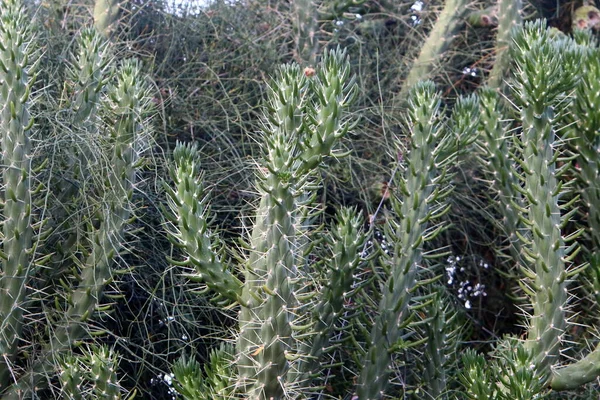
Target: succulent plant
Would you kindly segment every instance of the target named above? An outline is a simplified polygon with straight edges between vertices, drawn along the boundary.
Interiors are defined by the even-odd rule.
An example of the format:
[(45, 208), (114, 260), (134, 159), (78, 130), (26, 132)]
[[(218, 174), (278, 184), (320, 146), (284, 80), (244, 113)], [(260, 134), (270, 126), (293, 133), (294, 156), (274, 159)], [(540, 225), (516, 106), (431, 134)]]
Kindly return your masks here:
[[(0, 317), (2, 321), (0, 348), (3, 355), (0, 365), (0, 399), (25, 398), (44, 388), (55, 370), (55, 353), (69, 353), (84, 339), (101, 332), (90, 329), (90, 320), (100, 311), (108, 309), (102, 303), (104, 290), (113, 278), (115, 258), (123, 248), (125, 228), (131, 218), (131, 201), (136, 175), (148, 137), (149, 93), (137, 63), (131, 59), (123, 62), (114, 74), (109, 65), (112, 60), (106, 44), (97, 32), (91, 29), (83, 30), (77, 40), (78, 48), (70, 59), (69, 72), (72, 79), (72, 98), (61, 104), (57, 117), (67, 119), (60, 134), (63, 145), (52, 157), (56, 162), (49, 162), (34, 151), (32, 136), (37, 129), (29, 112), (36, 100), (30, 96), (36, 72), (36, 50), (28, 15), (19, 0), (0, 1), (0, 120), (2, 156), (2, 263), (0, 275)], [(88, 360), (99, 391), (116, 398), (120, 393), (113, 371), (107, 375), (103, 372), (111, 356), (89, 356)], [(42, 303), (52, 305), (42, 314), (48, 319), (41, 321), (31, 316)], [(83, 215), (84, 209), (88, 211), (81, 227), (69, 228), (75, 215)], [(65, 381), (65, 387), (75, 387), (82, 377), (73, 375)], [(39, 342), (31, 343), (31, 331), (46, 331)], [(92, 354), (106, 355), (104, 350)]]

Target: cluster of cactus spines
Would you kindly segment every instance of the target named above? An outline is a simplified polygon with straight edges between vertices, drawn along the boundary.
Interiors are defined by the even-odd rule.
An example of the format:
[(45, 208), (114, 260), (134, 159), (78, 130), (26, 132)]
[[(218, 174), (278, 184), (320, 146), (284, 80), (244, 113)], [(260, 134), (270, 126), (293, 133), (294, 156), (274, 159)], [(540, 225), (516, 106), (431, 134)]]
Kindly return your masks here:
[[(423, 243), (435, 237), (440, 232), (441, 226), (432, 227), (431, 222), (445, 213), (448, 208), (441, 200), (449, 193), (446, 187), (448, 164), (457, 153), (457, 144), (446, 128), (441, 111), (441, 99), (432, 82), (420, 82), (412, 89), (409, 97), (408, 122), (411, 132), (410, 154), (407, 161), (405, 177), (400, 181), (398, 193), (393, 194), (393, 206), (399, 222), (390, 219), (386, 225), (386, 236), (394, 245), (392, 257), (382, 257), (389, 276), (382, 286), (382, 296), (379, 307), (379, 314), (375, 320), (359, 380), (357, 391), (358, 398), (362, 400), (381, 398), (388, 383), (390, 356), (381, 356), (382, 352), (386, 352), (397, 343), (409, 314), (409, 302), (417, 284), (418, 272), (423, 261)], [(469, 128), (459, 142), (470, 142), (477, 124), (477, 119), (473, 122), (454, 115), (449, 125)], [(476, 116), (471, 107), (477, 103), (467, 99), (458, 109), (468, 116)], [(452, 146), (456, 151), (449, 151)], [(462, 136), (465, 131), (460, 131)]]
[(443, 57), (443, 55), (449, 47), (457, 31), (464, 22), (464, 17), (468, 10), (467, 6), (469, 2), (466, 0), (447, 0), (433, 27), (421, 49), (418, 57), (414, 62), (404, 83), (399, 98), (401, 102), (405, 101), (411, 87), (419, 81), (429, 78), (436, 65)]
[[(307, 349), (311, 356), (310, 345), (304, 345), (295, 336), (312, 337), (314, 345), (323, 344), (330, 326), (322, 326), (322, 322), (335, 323), (331, 315), (319, 315), (324, 319), (316, 323), (319, 331), (314, 335), (298, 324), (297, 309), (302, 306), (306, 263), (306, 248), (303, 244), (306, 233), (306, 220), (311, 214), (308, 210), (315, 197), (311, 192), (316, 170), (324, 158), (332, 154), (334, 144), (351, 129), (352, 125), (343, 113), (356, 94), (356, 86), (343, 51), (326, 52), (315, 71), (302, 70), (298, 65), (282, 66), (270, 90), (263, 129), (264, 149), (263, 163), (258, 169), (257, 189), (261, 195), (252, 231), (247, 245), (249, 255), (240, 265), (239, 271), (228, 270), (222, 263), (221, 254), (212, 243), (213, 239), (207, 228), (206, 198), (202, 190), (195, 148), (180, 143), (175, 151), (176, 165), (172, 172), (177, 188), (169, 191), (173, 213), (174, 239), (187, 253), (188, 259), (183, 263), (195, 267), (202, 281), (224, 299), (238, 302), (240, 306), (236, 359), (239, 380), (238, 387), (251, 398), (262, 399), (281, 398), (296, 389), (297, 381), (288, 383), (287, 374), (304, 376), (315, 367), (307, 354), (299, 354), (298, 348)], [(333, 257), (332, 274), (345, 273), (355, 267), (356, 252), (363, 239), (360, 235), (351, 240), (342, 236), (343, 247), (333, 247), (340, 252)], [(360, 220), (348, 213), (340, 217), (340, 228), (358, 234), (357, 227)], [(338, 318), (340, 312), (323, 305), (323, 311)], [(333, 295), (339, 288), (325, 287), (324, 294)], [(243, 283), (234, 275), (239, 272), (244, 276)], [(297, 367), (291, 365), (293, 359), (300, 360)], [(337, 272), (336, 268), (343, 268), (345, 272)]]
[(35, 269), (33, 261), (35, 252), (32, 207), (32, 167), (30, 130), (34, 122), (29, 113), (29, 99), (35, 73), (35, 59), (33, 39), (25, 13), (19, 0), (1, 0), (0, 5), (0, 137), (2, 156), (2, 245), (0, 253), (2, 260), (0, 275), (0, 391), (6, 388), (11, 380), (13, 365), (19, 348), (23, 324), (23, 316), (28, 290), (28, 279)]
[(63, 357), (58, 361), (59, 377), (62, 387), (61, 398), (72, 400), (100, 399), (113, 400), (117, 400), (121, 398), (120, 387), (118, 383), (116, 371), (118, 363), (118, 354), (111, 349), (105, 346), (98, 347), (94, 346), (77, 355), (71, 354)]
[(508, 72), (511, 60), (508, 50), (512, 42), (512, 34), (515, 28), (522, 25), (522, 0), (498, 0), (497, 9), (497, 15), (498, 21), (495, 51), (496, 59), (488, 80), (488, 86), (496, 90), (502, 86), (506, 71)]

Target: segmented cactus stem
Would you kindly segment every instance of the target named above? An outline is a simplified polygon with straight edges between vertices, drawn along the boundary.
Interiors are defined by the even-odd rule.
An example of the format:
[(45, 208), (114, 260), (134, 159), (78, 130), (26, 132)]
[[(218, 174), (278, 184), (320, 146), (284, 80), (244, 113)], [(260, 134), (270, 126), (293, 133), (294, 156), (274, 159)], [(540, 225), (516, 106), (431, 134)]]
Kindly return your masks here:
[(444, 53), (450, 45), (459, 27), (463, 24), (464, 16), (468, 10), (467, 6), (469, 2), (466, 0), (447, 0), (435, 24), (422, 47), (418, 57), (414, 62), (400, 92), (400, 101), (404, 102), (411, 88), (419, 81), (432, 78), (430, 76), (436, 65), (442, 58)]
[(498, 24), (495, 49), (496, 59), (488, 80), (488, 86), (493, 89), (497, 89), (501, 87), (511, 62), (510, 55), (508, 50), (512, 42), (512, 34), (515, 28), (522, 24), (522, 0), (498, 0), (497, 10)]
[(522, 286), (530, 297), (533, 309), (529, 324), (528, 336), (525, 348), (533, 354), (533, 364), (541, 374), (548, 376), (551, 366), (558, 360), (561, 336), (566, 328), (567, 272), (566, 258), (568, 251), (561, 230), (565, 216), (561, 216), (560, 198), (561, 192), (557, 176), (553, 104), (560, 95), (573, 87), (576, 61), (582, 55), (574, 51), (577, 47), (562, 41), (552, 41), (544, 22), (526, 23), (525, 29), (517, 32), (511, 52), (517, 67), (514, 76), (516, 93), (521, 103), (521, 116), (523, 127), (521, 138), (524, 184), (522, 192), (527, 202), (522, 218), (531, 231), (529, 238), (523, 244), (526, 260), (531, 267), (523, 269), (528, 279)]
[(398, 341), (401, 327), (408, 314), (408, 304), (417, 279), (417, 273), (422, 261), (422, 245), (427, 235), (428, 223), (438, 198), (434, 193), (439, 172), (436, 163), (436, 148), (443, 134), (440, 114), (441, 100), (432, 82), (426, 82), (415, 85), (409, 97), (408, 121), (411, 129), (411, 148), (405, 177), (401, 185), (401, 197), (394, 201), (394, 207), (400, 221), (396, 223), (390, 220), (386, 226), (386, 235), (394, 244), (394, 253), (391, 259), (385, 260), (391, 273), (382, 288), (382, 298), (379, 308), (379, 314), (375, 321), (363, 366), (359, 379), (357, 394), (360, 400), (380, 399), (388, 383), (390, 358), (386, 351)]
[(29, 99), (35, 70), (32, 37), (26, 15), (19, 0), (1, 0), (0, 5), (0, 136), (2, 155), (2, 205), (4, 218), (2, 222), (3, 234), (0, 255), (2, 259), (0, 278), (0, 291), (2, 299), (0, 305), (0, 391), (5, 388), (11, 380), (11, 365), (19, 349), (23, 323), (23, 310), (28, 291), (27, 284), (34, 267), (32, 263), (33, 243), (33, 229), (31, 177), (32, 173), (30, 130), (34, 122), (29, 113)]

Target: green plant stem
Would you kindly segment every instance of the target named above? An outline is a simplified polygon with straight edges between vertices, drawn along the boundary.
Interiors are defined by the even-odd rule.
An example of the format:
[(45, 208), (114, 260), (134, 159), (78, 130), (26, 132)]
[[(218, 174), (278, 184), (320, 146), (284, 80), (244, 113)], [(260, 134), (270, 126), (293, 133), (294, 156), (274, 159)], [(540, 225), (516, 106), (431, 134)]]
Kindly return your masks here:
[(410, 89), (419, 81), (429, 79), (432, 71), (442, 58), (444, 53), (450, 45), (457, 31), (464, 22), (463, 18), (467, 11), (468, 0), (447, 0), (434, 26), (422, 47), (418, 57), (414, 62), (406, 79), (402, 87), (399, 98), (401, 102), (405, 102)]
[(417, 84), (410, 96), (409, 121), (412, 130), (410, 155), (408, 161), (406, 177), (401, 190), (403, 198), (394, 202), (394, 207), (400, 220), (399, 224), (390, 227), (386, 234), (388, 238), (394, 237), (394, 256), (386, 262), (391, 274), (382, 287), (382, 297), (379, 307), (379, 314), (375, 320), (359, 379), (357, 394), (360, 400), (381, 399), (388, 382), (391, 355), (387, 352), (397, 344), (404, 321), (408, 316), (408, 306), (416, 281), (418, 270), (422, 261), (422, 244), (426, 236), (433, 205), (437, 198), (434, 194), (438, 172), (436, 165), (436, 152), (437, 139), (441, 137), (443, 129), (439, 120), (440, 98), (431, 82)]
[(550, 382), (550, 386), (555, 390), (567, 390), (576, 389), (581, 386), (597, 379), (600, 375), (600, 344), (596, 349), (580, 360), (567, 366), (553, 369)]
[(495, 49), (496, 59), (488, 80), (488, 86), (493, 89), (497, 89), (501, 87), (504, 78), (509, 68), (511, 61), (510, 55), (508, 49), (512, 41), (512, 32), (514, 27), (522, 24), (522, 18), (521, 14), (522, 4), (522, 0), (498, 0), (498, 9), (497, 13), (498, 19), (498, 26)]
[(32, 175), (30, 129), (34, 123), (29, 114), (29, 96), (32, 84), (31, 74), (35, 71), (31, 43), (32, 39), (21, 3), (17, 0), (2, 0), (0, 5), (0, 137), (2, 152), (2, 205), (4, 217), (2, 224), (2, 236), (0, 285), (0, 392), (7, 387), (13, 379), (13, 365), (19, 349), (23, 323), (23, 312), (28, 290), (28, 280), (34, 269), (33, 256), (35, 249), (33, 243), (34, 234), (33, 229), (31, 175)]

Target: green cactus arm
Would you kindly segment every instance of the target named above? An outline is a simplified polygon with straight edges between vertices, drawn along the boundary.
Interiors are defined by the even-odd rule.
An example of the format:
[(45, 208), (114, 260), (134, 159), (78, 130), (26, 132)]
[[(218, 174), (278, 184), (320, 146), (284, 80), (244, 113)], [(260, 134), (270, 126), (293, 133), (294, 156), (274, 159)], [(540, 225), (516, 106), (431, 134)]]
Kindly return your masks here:
[(517, 67), (514, 74), (516, 94), (521, 105), (521, 115), (523, 127), (521, 138), (523, 156), (524, 194), (529, 204), (525, 208), (527, 212), (522, 216), (531, 233), (526, 257), (531, 267), (523, 269), (529, 278), (523, 286), (530, 295), (533, 311), (530, 318), (526, 348), (533, 356), (533, 364), (541, 374), (548, 376), (551, 367), (558, 359), (560, 348), (560, 338), (566, 327), (565, 307), (567, 300), (567, 273), (565, 240), (561, 234), (562, 218), (559, 203), (561, 192), (556, 176), (555, 134), (553, 126), (553, 101), (574, 86), (573, 68), (582, 54), (569, 53), (565, 41), (552, 41), (544, 23), (539, 21), (534, 23), (527, 23), (525, 28), (516, 32), (511, 52)]
[(318, 167), (321, 163), (323, 158), (330, 155), (334, 145), (340, 138), (344, 136), (358, 123), (358, 118), (347, 116), (343, 113), (356, 98), (358, 91), (355, 76), (353, 76), (346, 58), (346, 54), (338, 49), (325, 52), (317, 69), (315, 79), (310, 79), (308, 83), (317, 100), (316, 106), (305, 103), (305, 123), (307, 130), (299, 141), (300, 152), (298, 157), (301, 164), (298, 168), (298, 174), (306, 174)]
[(240, 332), (237, 345), (239, 355), (238, 368), (241, 384), (250, 397), (259, 399), (280, 398), (291, 389), (284, 381), (290, 366), (287, 357), (293, 355), (294, 310), (299, 306), (296, 288), (299, 277), (298, 266), (303, 264), (304, 252), (300, 251), (299, 237), (303, 234), (301, 218), (307, 205), (306, 195), (312, 190), (311, 177), (325, 156), (330, 155), (335, 141), (348, 132), (349, 126), (343, 122), (343, 112), (356, 89), (353, 79), (348, 75), (349, 66), (344, 52), (338, 50), (327, 53), (317, 68), (317, 75), (304, 74), (297, 65), (283, 66), (271, 89), (267, 106), (268, 116), (264, 128), (264, 166), (259, 169), (258, 187), (261, 197), (249, 245), (250, 254), (244, 269), (245, 281), (240, 300)]
[(96, 29), (100, 32), (108, 39), (116, 29), (116, 25), (120, 14), (120, 4), (119, 0), (95, 0), (94, 11), (93, 9), (94, 22)]
[(145, 119), (149, 110), (149, 93), (140, 71), (139, 65), (133, 60), (126, 60), (118, 72), (115, 85), (109, 91), (110, 100), (107, 106), (112, 117), (109, 126), (114, 145), (111, 165), (112, 169), (107, 178), (105, 193), (105, 212), (98, 228), (90, 227), (91, 250), (82, 267), (80, 283), (73, 291), (71, 304), (67, 310), (64, 325), (54, 334), (53, 347), (60, 348), (82, 338), (86, 331), (85, 322), (94, 312), (101, 299), (103, 290), (112, 278), (111, 268), (115, 257), (121, 249), (123, 230), (130, 217), (129, 202), (132, 196), (136, 170), (139, 164), (139, 156), (138, 143), (147, 128)]
[(329, 233), (327, 240), (331, 246), (332, 252), (332, 258), (325, 261), (326, 276), (324, 287), (319, 295), (320, 299), (316, 305), (312, 306), (312, 316), (315, 322), (311, 329), (314, 333), (311, 337), (311, 341), (303, 341), (299, 352), (300, 358), (288, 375), (288, 381), (302, 384), (318, 373), (320, 358), (323, 354), (323, 349), (330, 347), (330, 336), (344, 309), (344, 301), (353, 294), (354, 273), (361, 260), (359, 253), (365, 243), (365, 235), (362, 231), (363, 219), (356, 214), (356, 210), (344, 208), (336, 214), (336, 222)]
[(421, 384), (426, 390), (429, 397), (436, 399), (441, 398), (447, 391), (453, 380), (452, 367), (454, 365), (459, 337), (459, 331), (462, 327), (458, 319), (458, 314), (452, 310), (451, 298), (439, 289), (433, 294), (430, 304), (426, 308), (428, 323), (423, 327), (427, 338), (424, 351), (424, 372)]
[(509, 71), (510, 61), (510, 55), (508, 50), (512, 42), (512, 33), (514, 29), (522, 24), (522, 0), (498, 0), (497, 10), (498, 24), (495, 49), (496, 59), (487, 83), (490, 88), (497, 89), (502, 86), (506, 71)]
[(2, 205), (3, 211), (1, 252), (2, 256), (0, 274), (0, 333), (0, 392), (11, 382), (11, 364), (17, 355), (23, 324), (23, 311), (28, 289), (29, 279), (34, 267), (32, 259), (34, 252), (31, 178), (32, 178), (30, 130), (34, 122), (29, 113), (29, 97), (35, 70), (32, 40), (33, 36), (29, 28), (28, 17), (19, 0), (1, 0), (0, 5), (0, 138), (2, 153)]
[(464, 17), (468, 10), (467, 6), (469, 2), (466, 0), (447, 0), (435, 24), (422, 47), (418, 57), (414, 62), (400, 92), (400, 99), (403, 103), (408, 95), (411, 87), (421, 80), (429, 79), (436, 63), (440, 60), (442, 55), (448, 48), (456, 32), (464, 22)]
[[(58, 206), (51, 210), (50, 227), (60, 226), (80, 215), (81, 197), (85, 195), (84, 188), (93, 174), (90, 166), (97, 157), (97, 148), (92, 147), (99, 142), (101, 122), (98, 109), (109, 74), (109, 67), (111, 59), (107, 41), (93, 28), (84, 28), (77, 37), (77, 49), (72, 52), (67, 69), (69, 80), (72, 84), (71, 103), (71, 129), (63, 131), (65, 145), (60, 147), (57, 152), (65, 155), (63, 164), (57, 168), (57, 180), (52, 185), (57, 197)], [(80, 224), (74, 223), (69, 230), (57, 229), (57, 236), (50, 236), (45, 246), (55, 252), (51, 260), (53, 271), (63, 271), (71, 267), (71, 258), (78, 243), (77, 238), (83, 234)]]
[(297, 211), (295, 191), (294, 159), (295, 143), (303, 132), (301, 108), (307, 81), (297, 65), (283, 66), (271, 89), (268, 106), (269, 118), (264, 129), (265, 147), (264, 151), (265, 165), (259, 172), (258, 186), (261, 196), (249, 244), (250, 252), (244, 271), (245, 278), (240, 300), (241, 309), (239, 315), (240, 331), (237, 346), (239, 357), (237, 364), (242, 387), (251, 397), (259, 399), (282, 398), (285, 384), (278, 378), (286, 375), (289, 366), (285, 354), (291, 350), (292, 314), (297, 302), (292, 287), (297, 275), (293, 250), (297, 234), (294, 215)]
[(469, 400), (489, 400), (496, 399), (497, 389), (495, 377), (492, 373), (493, 371), (489, 366), (489, 361), (485, 359), (482, 355), (477, 353), (474, 349), (466, 349), (462, 357), (462, 362), (463, 366), (461, 370), (460, 379), (464, 389), (464, 393)]
[(234, 354), (235, 350), (232, 345), (228, 343), (224, 343), (217, 349), (213, 349), (210, 354), (209, 361), (204, 366), (204, 373), (202, 372), (200, 364), (194, 359), (181, 358), (174, 364), (174, 386), (177, 391), (186, 400), (225, 400), (232, 399), (235, 388), (233, 384), (234, 380), (233, 374)]
[(84, 400), (83, 393), (84, 379), (81, 367), (78, 358), (71, 354), (60, 359), (57, 364), (61, 386), (61, 396), (70, 400)]
[(481, 111), (480, 126), (481, 134), (477, 142), (478, 151), (480, 154), (479, 161), (492, 180), (493, 189), (497, 192), (497, 201), (500, 206), (500, 212), (503, 217), (500, 223), (508, 238), (510, 252), (514, 261), (523, 265), (521, 258), (522, 243), (518, 236), (526, 237), (527, 233), (521, 221), (518, 210), (524, 206), (521, 192), (516, 189), (520, 187), (519, 173), (514, 170), (510, 144), (512, 139), (506, 132), (507, 127), (503, 123), (504, 115), (499, 95), (495, 90), (485, 87), (478, 90)]
[(86, 28), (81, 31), (77, 38), (77, 52), (71, 55), (71, 62), (68, 69), (70, 77), (74, 84), (74, 93), (75, 97), (71, 106), (75, 114), (74, 122), (80, 125), (85, 124), (87, 129), (94, 129), (98, 126), (94, 120), (98, 107), (102, 90), (105, 86), (106, 80), (105, 76), (111, 60), (107, 41), (100, 34), (95, 28)]
[(550, 386), (555, 390), (566, 390), (575, 389), (585, 384), (596, 380), (600, 375), (600, 344), (594, 350), (581, 360), (566, 366), (553, 368), (550, 382)]
[(92, 398), (111, 400), (117, 400), (121, 398), (120, 389), (117, 378), (116, 369), (118, 362), (118, 354), (111, 349), (105, 346), (92, 346), (83, 350), (83, 354), (70, 354), (66, 356), (60, 357), (57, 365), (62, 388), (61, 393), (61, 398), (71, 400), (82, 400)]
[(317, 23), (318, 19), (317, 8), (315, 4), (312, 0), (295, 0), (293, 3), (295, 11), (294, 30), (295, 37), (297, 58), (300, 63), (306, 66), (314, 66), (316, 61), (316, 57), (318, 49), (318, 28)]
[(229, 302), (237, 302), (241, 292), (242, 284), (240, 280), (231, 273), (226, 264), (222, 263), (220, 255), (216, 248), (214, 235), (209, 231), (207, 217), (209, 211), (207, 203), (209, 198), (204, 192), (201, 175), (199, 170), (200, 162), (196, 146), (178, 143), (173, 154), (175, 165), (170, 170), (175, 186), (174, 190), (168, 188), (169, 206), (173, 215), (171, 219), (173, 227), (169, 235), (180, 244), (188, 257), (183, 264), (196, 268), (196, 274), (188, 276), (194, 280), (198, 280), (204, 283), (217, 294), (216, 300), (225, 299)]
[(422, 243), (426, 235), (430, 211), (437, 199), (433, 194), (436, 186), (435, 181), (438, 176), (436, 165), (436, 147), (444, 132), (440, 118), (441, 100), (432, 82), (425, 82), (415, 85), (409, 97), (408, 119), (411, 130), (411, 148), (405, 177), (401, 187), (403, 198), (395, 200), (393, 204), (401, 223), (388, 220), (386, 227), (386, 236), (394, 245), (393, 257), (384, 261), (389, 264), (390, 276), (382, 286), (382, 298), (379, 308), (379, 314), (375, 321), (372, 331), (367, 353), (363, 360), (357, 390), (358, 399), (363, 400), (381, 398), (388, 383), (390, 356), (387, 352), (400, 339), (400, 327), (407, 316), (411, 291), (416, 283), (417, 270), (422, 260)]

